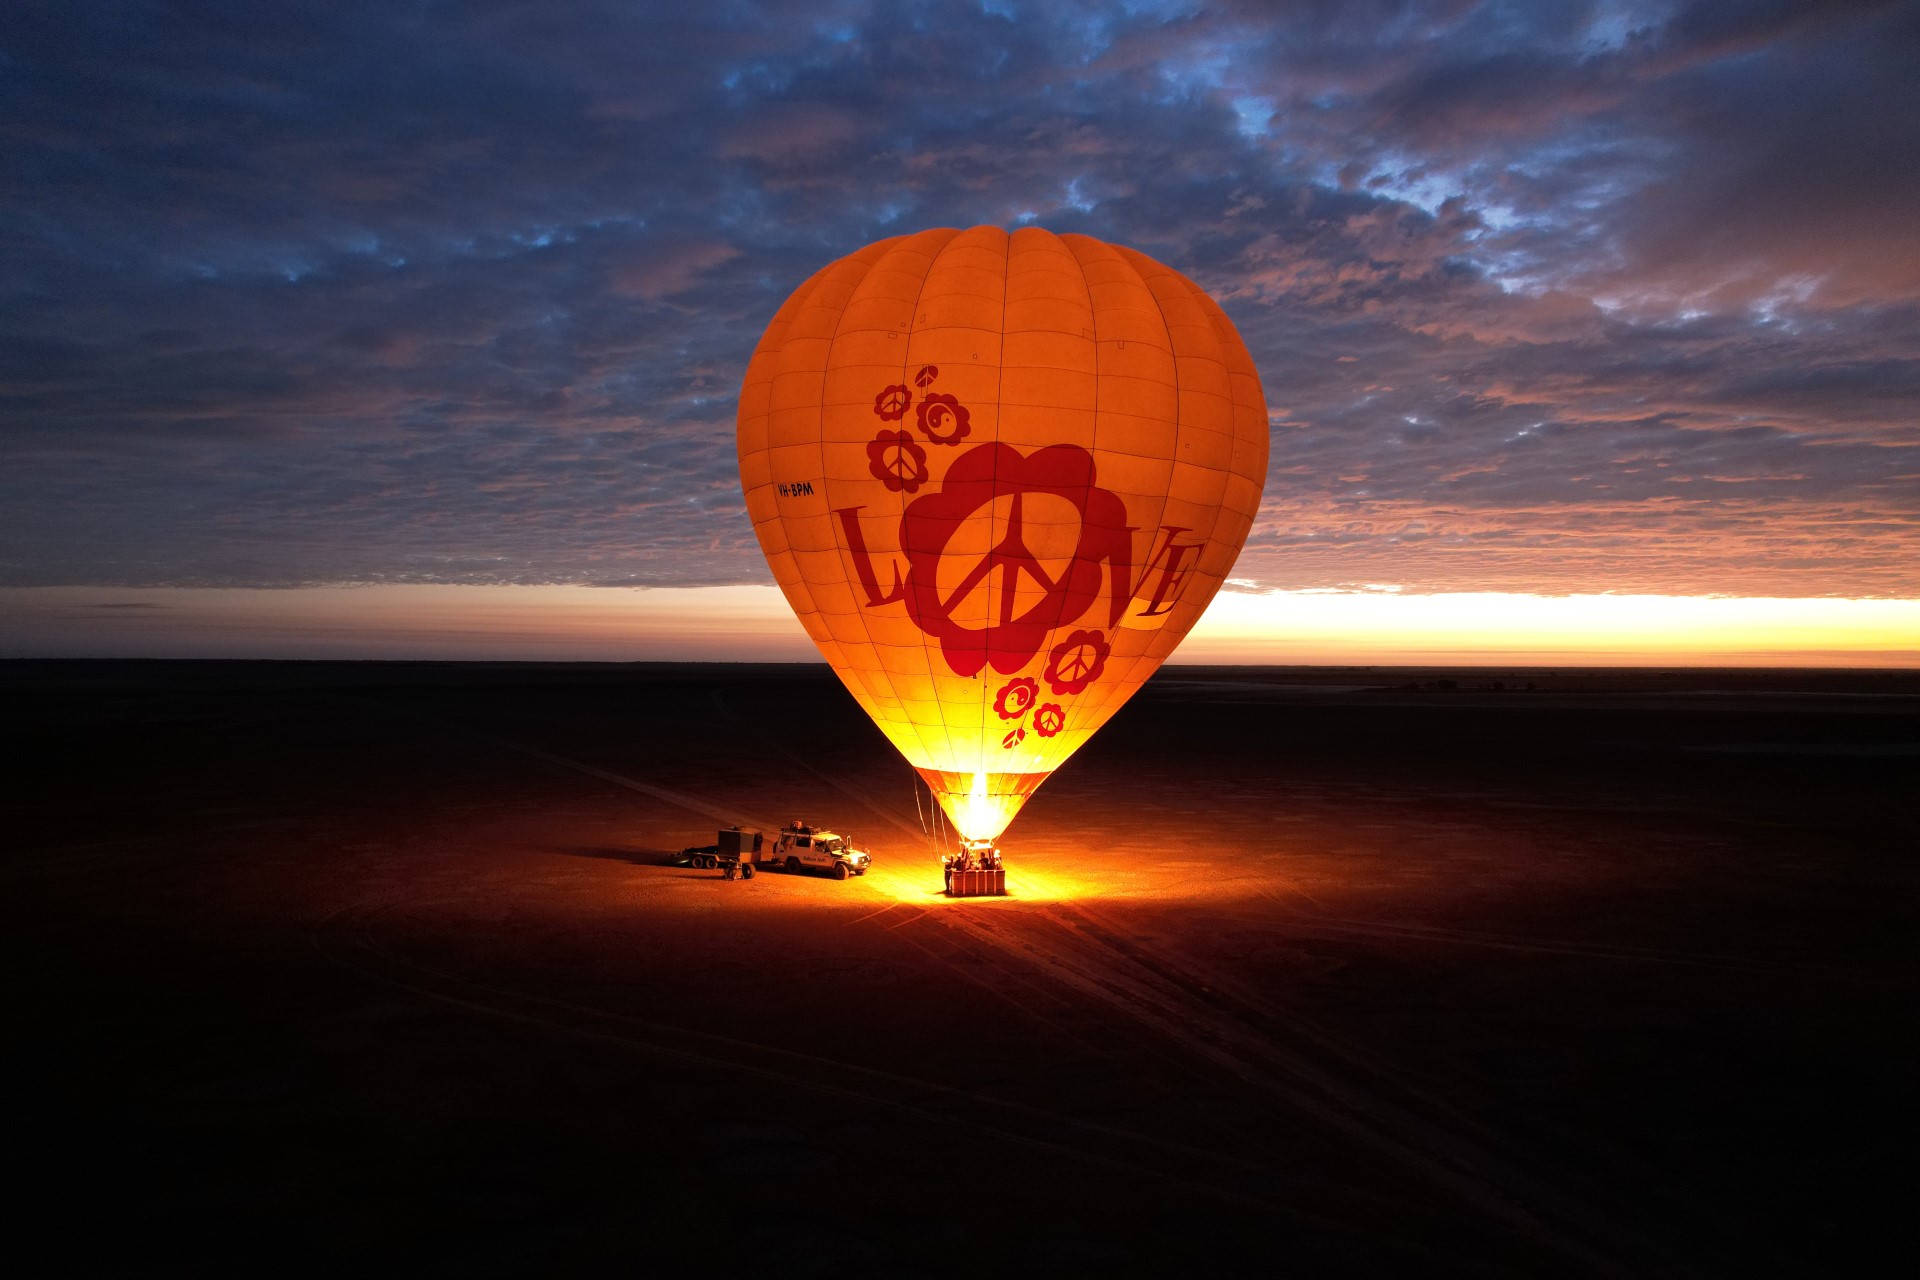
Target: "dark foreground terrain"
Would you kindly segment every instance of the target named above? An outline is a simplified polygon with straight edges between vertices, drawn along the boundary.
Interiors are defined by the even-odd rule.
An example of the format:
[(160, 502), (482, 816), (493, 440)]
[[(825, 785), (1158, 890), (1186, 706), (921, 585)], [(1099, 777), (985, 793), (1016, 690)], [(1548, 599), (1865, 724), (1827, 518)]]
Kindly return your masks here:
[[(1920, 676), (1877, 673), (1166, 670), (1039, 794), (1007, 836), (1012, 900), (946, 902), (906, 768), (821, 668), (0, 663), (11, 765), (0, 881), (8, 1021), (9, 1269), (13, 1274), (326, 1273), (833, 1276), (1275, 1275), (1667, 1276), (1861, 1275), (1902, 1254), (1910, 1214)], [(796, 815), (853, 832), (881, 859), (860, 881), (765, 875), (740, 884), (665, 859), (735, 817), (771, 826)]]

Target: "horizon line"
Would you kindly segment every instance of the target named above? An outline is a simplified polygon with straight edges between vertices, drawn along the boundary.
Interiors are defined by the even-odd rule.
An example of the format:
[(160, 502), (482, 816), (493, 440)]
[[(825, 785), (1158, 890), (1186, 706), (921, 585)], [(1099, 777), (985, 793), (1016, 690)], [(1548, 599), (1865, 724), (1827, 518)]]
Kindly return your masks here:
[[(478, 662), (824, 663), (778, 589), (772, 586), (670, 588), (398, 585), (292, 588), (0, 587), (0, 660), (296, 660)], [(1167, 664), (1273, 667), (1783, 668), (1920, 668), (1920, 600), (1895, 598), (1614, 595), (1493, 592), (1239, 591), (1220, 592)]]

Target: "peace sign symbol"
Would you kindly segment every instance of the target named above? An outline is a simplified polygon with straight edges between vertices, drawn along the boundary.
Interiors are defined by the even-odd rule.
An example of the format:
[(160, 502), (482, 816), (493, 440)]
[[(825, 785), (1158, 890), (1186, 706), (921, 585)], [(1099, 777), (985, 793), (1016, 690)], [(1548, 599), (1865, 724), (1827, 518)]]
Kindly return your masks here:
[[(902, 515), (901, 542), (909, 564), (904, 597), (911, 618), (926, 634), (938, 638), (950, 670), (971, 677), (990, 662), (998, 673), (1013, 674), (1033, 660), (1051, 629), (1077, 621), (1100, 596), (1103, 576), (1111, 575), (1113, 598), (1122, 605), (1130, 593), (1132, 539), (1124, 503), (1117, 494), (1096, 486), (1093, 454), (1078, 446), (1053, 444), (1024, 457), (1009, 445), (996, 442), (968, 449), (948, 470), (940, 490), (913, 500)], [(1050, 495), (1072, 504), (1082, 520), (1074, 556), (1058, 577), (1051, 576), (1025, 544), (1023, 497), (1028, 494)], [(939, 568), (955, 535), (1000, 497), (1012, 497), (1004, 536), (962, 576), (952, 593), (940, 591)], [(1001, 575), (1000, 612), (982, 628), (969, 628), (953, 620), (955, 609), (995, 572)], [(1022, 613), (1015, 613), (1022, 578), (1040, 587), (1040, 597)]]
[(940, 602), (943, 612), (949, 615), (990, 575), (997, 570), (1002, 574), (999, 621), (1004, 625), (1013, 621), (1013, 611), (1021, 576), (1029, 577), (1042, 589), (1043, 599), (1029, 614), (1043, 609), (1047, 602), (1057, 602), (1063, 590), (1062, 581), (1048, 576), (1037, 558), (1025, 547), (1022, 508), (1024, 494), (1017, 491), (1013, 494), (1005, 536), (961, 580), (953, 592)]
[(1053, 694), (1063, 696), (1081, 693), (1103, 671), (1110, 649), (1104, 633), (1096, 630), (1078, 630), (1052, 649), (1045, 675)]

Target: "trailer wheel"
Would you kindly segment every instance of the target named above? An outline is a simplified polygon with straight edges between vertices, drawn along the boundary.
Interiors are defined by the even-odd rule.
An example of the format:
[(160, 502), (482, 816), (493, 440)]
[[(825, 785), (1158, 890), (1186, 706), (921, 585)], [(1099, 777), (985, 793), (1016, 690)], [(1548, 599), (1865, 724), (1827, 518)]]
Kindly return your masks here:
[(849, 878), (850, 872), (847, 863), (836, 861), (833, 868), (833, 878), (837, 880), (845, 880)]
[(789, 856), (785, 861), (785, 869), (788, 874), (798, 874), (801, 869), (801, 864), (797, 856)]
[(741, 872), (742, 878), (747, 879), (753, 878), (756, 873), (754, 867), (749, 863), (741, 863)]

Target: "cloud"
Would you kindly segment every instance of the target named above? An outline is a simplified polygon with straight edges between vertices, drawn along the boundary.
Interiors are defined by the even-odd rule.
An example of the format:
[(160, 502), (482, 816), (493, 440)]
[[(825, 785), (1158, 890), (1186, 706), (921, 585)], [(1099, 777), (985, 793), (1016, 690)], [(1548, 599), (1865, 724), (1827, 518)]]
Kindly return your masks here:
[(710, 270), (741, 256), (741, 250), (734, 245), (714, 240), (647, 242), (625, 262), (613, 268), (610, 278), (611, 289), (617, 295), (655, 301), (683, 294), (696, 287)]
[(733, 475), (733, 400), (752, 343), (787, 292), (824, 262), (880, 237), (934, 225), (1035, 223), (1133, 244), (1193, 276), (1225, 302), (1261, 365), (1276, 424), (1267, 501), (1237, 575), (1266, 589), (1393, 581), (1413, 589), (1739, 591), (1784, 595), (1919, 593), (1920, 235), (1916, 234), (1920, 21), (1901, 5), (1381, 4), (635, 5), (496, 1), (426, 18), (376, 3), (164, 8), (107, 2), (31, 8), (8, 25), (0, 108), (10, 159), (0, 186), (0, 583), (103, 586), (457, 582), (693, 585), (767, 581)]
[(777, 103), (731, 125), (724, 133), (717, 152), (725, 160), (749, 160), (783, 168), (817, 162), (864, 136), (858, 118), (849, 110), (808, 103)]

